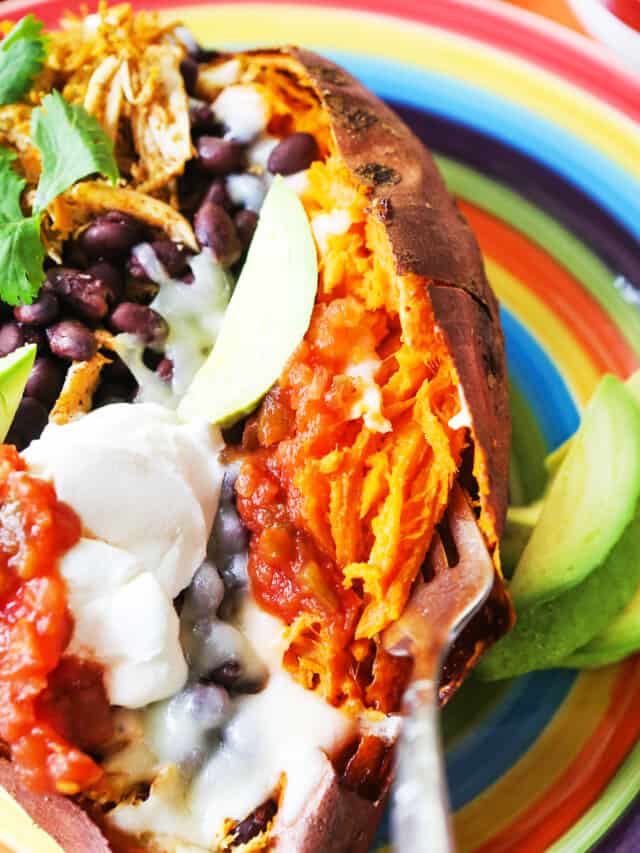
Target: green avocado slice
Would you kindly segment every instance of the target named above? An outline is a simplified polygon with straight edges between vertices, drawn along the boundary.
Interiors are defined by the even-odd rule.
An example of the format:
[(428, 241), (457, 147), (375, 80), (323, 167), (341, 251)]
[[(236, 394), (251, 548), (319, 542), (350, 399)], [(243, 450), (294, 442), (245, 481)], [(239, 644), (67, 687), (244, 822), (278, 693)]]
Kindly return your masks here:
[(586, 644), (567, 657), (563, 662), (563, 666), (579, 668), (595, 668), (619, 661), (640, 650), (640, 585), (622, 612), (616, 617), (596, 636)]
[[(576, 651), (564, 661), (563, 665), (579, 668), (595, 668), (619, 661), (640, 650), (640, 585), (631, 600), (620, 614), (587, 644)], [(640, 369), (625, 381), (626, 386), (640, 404)]]
[(519, 609), (514, 629), (489, 650), (477, 666), (476, 672), (482, 679), (492, 681), (516, 676), (534, 670), (566, 665), (575, 650), (585, 645), (623, 611), (634, 595), (640, 583), (640, 515), (638, 513), (627, 527), (604, 562), (592, 572), (579, 586), (569, 589), (552, 600)]
[(223, 320), (214, 348), (196, 375), (181, 402), (178, 411), (184, 419), (198, 417), (223, 426), (228, 426), (252, 410), (278, 378), (308, 328), (316, 294), (318, 277), (316, 251), (308, 218), (299, 199), (282, 178), (275, 178), (261, 209), (259, 222), (245, 263)]
[(4, 440), (10, 428), (23, 395), (25, 387), (35, 360), (37, 348), (35, 344), (28, 344), (5, 356), (0, 358), (0, 441)]
[(586, 409), (579, 429), (569, 445), (546, 494), (540, 517), (517, 565), (510, 588), (517, 610), (550, 601), (582, 583), (602, 563), (634, 516), (640, 495), (640, 407), (629, 389), (618, 378), (608, 375), (603, 377)]

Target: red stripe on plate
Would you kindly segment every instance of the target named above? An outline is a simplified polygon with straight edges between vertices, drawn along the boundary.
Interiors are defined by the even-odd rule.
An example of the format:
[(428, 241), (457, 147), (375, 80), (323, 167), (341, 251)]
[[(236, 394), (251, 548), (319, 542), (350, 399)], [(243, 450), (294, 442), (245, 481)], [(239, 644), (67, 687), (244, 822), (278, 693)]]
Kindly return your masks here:
[[(436, 27), (473, 39), (516, 55), (545, 69), (580, 87), (640, 123), (640, 81), (630, 74), (602, 49), (589, 40), (562, 27), (528, 12), (487, 0), (442, 0), (426, 3), (422, 0), (347, 0), (338, 7), (335, 0), (314, 0), (293, 5), (343, 9), (390, 15)], [(62, 13), (68, 9), (80, 10), (82, 5), (76, 0), (5, 0), (1, 8), (4, 17), (15, 18), (27, 12), (35, 14), (49, 26), (54, 26)], [(216, 0), (194, 0), (190, 3), (179, 0), (147, 0), (134, 4), (141, 8), (179, 11), (181, 7), (206, 5), (213, 8)], [(256, 0), (267, 5), (281, 5), (289, 0)], [(224, 3), (246, 5), (246, 0), (224, 0)]]

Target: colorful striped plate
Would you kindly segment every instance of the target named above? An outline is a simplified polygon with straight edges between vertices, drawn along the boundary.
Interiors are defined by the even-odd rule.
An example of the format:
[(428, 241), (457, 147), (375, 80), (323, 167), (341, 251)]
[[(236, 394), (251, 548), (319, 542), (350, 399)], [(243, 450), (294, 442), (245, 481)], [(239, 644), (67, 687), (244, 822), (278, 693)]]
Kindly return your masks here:
[[(640, 363), (640, 81), (632, 78), (597, 46), (552, 24), (492, 0), (324, 0), (305, 3), (182, 3), (178, 0), (150, 0), (143, 5), (181, 16), (203, 42), (222, 47), (291, 42), (312, 46), (344, 64), (399, 111), (438, 156), (439, 165), (480, 241), (491, 281), (502, 303), (514, 409), (514, 493), (524, 502), (541, 487), (541, 457), (575, 430), (579, 412), (603, 370), (626, 376)], [(640, 850), (640, 813), (628, 808), (640, 790), (640, 659), (588, 674), (557, 671), (531, 675), (495, 688), (470, 680), (444, 714), (448, 769), (459, 849), (464, 853), (520, 853)], [(3, 2), (3, 13), (16, 16), (28, 8), (54, 26), (61, 11), (79, 2)], [(383, 826), (376, 850), (387, 849), (388, 833)]]

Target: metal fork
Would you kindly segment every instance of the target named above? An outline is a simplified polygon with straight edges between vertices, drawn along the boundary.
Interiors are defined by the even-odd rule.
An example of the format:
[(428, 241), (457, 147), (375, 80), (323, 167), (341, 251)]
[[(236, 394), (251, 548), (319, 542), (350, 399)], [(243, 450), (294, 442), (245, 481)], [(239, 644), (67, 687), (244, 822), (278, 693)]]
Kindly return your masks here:
[(413, 656), (414, 664), (412, 680), (404, 696), (403, 711), (405, 716), (397, 750), (396, 777), (392, 794), (392, 837), (396, 853), (451, 853), (455, 850), (449, 817), (449, 808), (438, 723), (438, 690), (440, 670), (446, 653), (460, 632), (487, 599), (493, 585), (494, 567), (473, 513), (461, 488), (454, 485), (445, 521), (456, 554), (447, 554), (440, 535), (435, 534), (425, 566), (428, 581), (421, 579), (400, 619), (383, 633), (383, 645), (390, 653)]

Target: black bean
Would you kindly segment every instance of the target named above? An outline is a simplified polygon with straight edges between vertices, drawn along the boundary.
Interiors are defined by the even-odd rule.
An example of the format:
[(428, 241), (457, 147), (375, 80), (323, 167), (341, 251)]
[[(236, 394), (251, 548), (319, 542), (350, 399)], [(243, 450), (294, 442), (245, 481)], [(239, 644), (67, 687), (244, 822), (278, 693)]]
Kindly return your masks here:
[(229, 699), (227, 691), (215, 685), (203, 684), (190, 684), (171, 701), (176, 705), (179, 713), (186, 716), (191, 724), (202, 732), (209, 731), (218, 728), (223, 724), (229, 713)]
[(91, 359), (97, 351), (97, 344), (93, 333), (83, 324), (75, 320), (65, 320), (47, 328), (47, 335), (50, 348), (54, 355), (66, 360), (77, 361), (85, 361)]
[(200, 567), (195, 574), (187, 591), (186, 601), (189, 614), (192, 618), (210, 618), (215, 615), (224, 595), (224, 586), (216, 567), (206, 560)]
[(112, 306), (121, 300), (124, 292), (124, 284), (122, 274), (114, 265), (105, 261), (101, 261), (90, 266), (87, 270), (87, 274), (89, 274), (106, 288), (107, 301)]
[(232, 204), (226, 185), (224, 178), (220, 177), (214, 180), (210, 185), (203, 199), (203, 203), (207, 202), (211, 202), (223, 207), (224, 208), (231, 208)]
[(23, 324), (19, 324), (23, 335), (25, 344), (35, 344), (39, 355), (47, 351), (47, 341), (44, 329), (40, 327)]
[(183, 173), (178, 179), (178, 192), (181, 211), (187, 215), (192, 215), (202, 201), (205, 192), (208, 185), (209, 178), (195, 158), (187, 162)]
[(32, 397), (24, 396), (19, 405), (11, 427), (5, 440), (6, 444), (13, 444), (20, 450), (26, 448), (32, 441), (40, 436), (48, 420), (48, 413), (42, 403)]
[(189, 109), (189, 118), (192, 131), (201, 132), (205, 130), (213, 130), (219, 127), (214, 114), (209, 104), (202, 102), (194, 102)]
[(241, 520), (233, 505), (227, 505), (219, 509), (215, 519), (214, 528), (215, 541), (219, 551), (225, 554), (244, 552), (248, 546), (248, 532)]
[(199, 138), (197, 142), (197, 149), (199, 160), (205, 170), (214, 175), (223, 176), (240, 169), (243, 157), (242, 147), (236, 141), (205, 135)]
[(233, 223), (227, 212), (221, 206), (211, 202), (204, 202), (197, 211), (194, 220), (194, 228), (196, 236), (201, 246), (211, 248), (218, 261), (225, 263), (230, 263), (238, 257), (241, 249), (240, 243)]
[(144, 236), (144, 229), (140, 222), (124, 212), (113, 210), (97, 217), (81, 236), (81, 245), (90, 259), (117, 259), (127, 254), (134, 245), (142, 241)]
[(256, 809), (246, 818), (235, 827), (232, 832), (233, 840), (235, 844), (246, 844), (262, 832), (264, 832), (277, 811), (277, 805), (274, 800), (270, 800)]
[(25, 343), (24, 333), (21, 327), (16, 322), (8, 322), (0, 325), (0, 356), (4, 356), (14, 351)]
[(272, 151), (268, 160), (268, 168), (271, 173), (275, 174), (290, 175), (305, 169), (309, 167), (313, 161), (319, 157), (319, 151), (315, 138), (307, 133), (294, 133), (281, 141)]
[(148, 344), (162, 342), (166, 337), (168, 330), (167, 324), (163, 317), (148, 306), (130, 302), (123, 302), (115, 309), (110, 318), (110, 322), (113, 329), (118, 332), (125, 332), (135, 335)]
[(46, 291), (40, 293), (37, 299), (33, 301), (30, 305), (23, 305), (15, 307), (13, 312), (16, 320), (23, 323), (44, 326), (48, 325), (56, 319), (59, 310), (58, 301), (55, 295)]
[(170, 383), (173, 378), (173, 361), (167, 358), (163, 358), (156, 367), (156, 373), (164, 382)]
[(102, 368), (101, 376), (102, 380), (106, 382), (119, 384), (126, 383), (134, 383), (134, 378), (129, 369), (122, 359), (114, 353), (109, 352), (108, 357), (112, 360)]
[(238, 682), (242, 674), (242, 667), (237, 661), (229, 661), (216, 669), (211, 673), (209, 677), (212, 682), (220, 685), (229, 690)]
[(236, 466), (226, 468), (223, 478), (220, 495), (220, 500), (221, 504), (230, 504), (235, 505), (236, 496), (235, 487), (238, 476), (238, 467)]
[(95, 409), (105, 405), (116, 403), (130, 402), (135, 392), (136, 388), (128, 384), (123, 384), (102, 382), (94, 394), (92, 402)]
[(38, 400), (49, 409), (55, 402), (63, 386), (66, 371), (62, 364), (50, 357), (38, 357), (35, 362), (25, 388), (25, 394)]
[(244, 209), (237, 212), (234, 218), (234, 223), (243, 246), (247, 247), (250, 243), (258, 223), (258, 215), (253, 211), (248, 209)]
[(59, 267), (49, 270), (47, 275), (55, 293), (68, 309), (88, 322), (97, 322), (107, 315), (112, 292), (107, 284), (95, 277), (91, 273), (65, 267)]
[(187, 57), (180, 62), (180, 70), (186, 90), (189, 95), (194, 96), (196, 89), (199, 71), (197, 62), (192, 57)]

